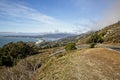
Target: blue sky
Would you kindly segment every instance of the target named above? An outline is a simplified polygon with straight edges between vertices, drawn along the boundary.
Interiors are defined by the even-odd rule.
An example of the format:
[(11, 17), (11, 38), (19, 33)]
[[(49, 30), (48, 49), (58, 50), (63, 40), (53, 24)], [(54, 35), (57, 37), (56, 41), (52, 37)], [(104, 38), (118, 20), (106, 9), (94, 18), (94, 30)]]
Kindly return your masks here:
[[(115, 6), (118, 0), (0, 0), (0, 32), (18, 32), (35, 33), (54, 32), (62, 32), (79, 33), (88, 32), (86, 31), (98, 29), (111, 23), (111, 24), (119, 20), (120, 15), (118, 14), (119, 12), (116, 8)], [(110, 13), (114, 11), (115, 13)], [(117, 14), (115, 14), (116, 12), (117, 11), (118, 11)], [(107, 12), (109, 12), (109, 16), (108, 14)], [(113, 21), (108, 21), (111, 20)], [(120, 7), (119, 5), (118, 7)]]

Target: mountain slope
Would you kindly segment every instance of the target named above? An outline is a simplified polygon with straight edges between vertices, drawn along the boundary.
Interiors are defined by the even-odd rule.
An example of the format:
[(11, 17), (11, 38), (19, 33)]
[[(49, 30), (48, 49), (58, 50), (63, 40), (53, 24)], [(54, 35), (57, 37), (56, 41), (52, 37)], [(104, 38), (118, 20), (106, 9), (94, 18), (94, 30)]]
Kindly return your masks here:
[(98, 31), (94, 32), (88, 36), (85, 37), (79, 40), (78, 43), (85, 44), (89, 39), (90, 41), (90, 39), (92, 36), (97, 34), (97, 35), (101, 36), (102, 40), (103, 38), (103, 43), (110, 44), (119, 44), (120, 42), (120, 21), (116, 23), (108, 26)]
[(120, 43), (120, 21), (116, 23), (106, 27), (106, 28), (103, 29), (97, 32), (100, 34), (104, 34), (103, 39), (104, 39), (104, 43)]

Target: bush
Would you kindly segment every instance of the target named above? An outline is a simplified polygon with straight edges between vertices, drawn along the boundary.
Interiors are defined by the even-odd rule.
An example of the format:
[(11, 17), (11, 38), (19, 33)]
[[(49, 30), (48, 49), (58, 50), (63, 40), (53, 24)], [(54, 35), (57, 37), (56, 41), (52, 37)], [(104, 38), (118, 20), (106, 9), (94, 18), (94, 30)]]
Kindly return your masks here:
[(90, 46), (90, 48), (94, 48), (96, 44), (97, 43), (91, 43)]
[(104, 41), (101, 35), (99, 35), (96, 33), (94, 34), (88, 39), (86, 43), (102, 43)]
[(69, 43), (65, 46), (65, 50), (68, 51), (77, 49), (76, 46), (76, 44), (74, 43)]
[(2, 56), (1, 59), (1, 65), (6, 66), (12, 66), (14, 61), (13, 60), (12, 56)]

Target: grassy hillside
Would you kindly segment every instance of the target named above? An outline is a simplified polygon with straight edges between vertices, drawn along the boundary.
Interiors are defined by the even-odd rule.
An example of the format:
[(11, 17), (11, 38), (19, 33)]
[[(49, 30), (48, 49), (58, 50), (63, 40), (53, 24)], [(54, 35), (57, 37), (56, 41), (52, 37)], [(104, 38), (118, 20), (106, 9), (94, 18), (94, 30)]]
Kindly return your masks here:
[(103, 39), (103, 43), (110, 44), (119, 44), (120, 42), (120, 21), (116, 23), (108, 26), (98, 31), (94, 32), (88, 36), (85, 37), (81, 39), (79, 39), (78, 44), (82, 44), (87, 42), (90, 38), (96, 35), (98, 35), (100, 39), (101, 37)]
[(37, 74), (36, 75), (36, 80), (119, 80), (120, 78), (120, 67), (119, 69), (120, 63), (120, 54), (116, 52), (109, 50), (101, 48), (96, 48), (94, 49), (88, 49), (80, 50), (68, 53), (67, 54), (63, 56), (58, 58), (54, 57), (53, 57), (43, 66), (39, 69)]
[(39, 54), (34, 54), (36, 55), (29, 56), (23, 59), (19, 59), (19, 60), (16, 65), (15, 65), (12, 67), (0, 66), (0, 80), (34, 80), (35, 78), (35, 74), (36, 74), (38, 69), (40, 69), (45, 63), (46, 65), (47, 60), (48, 62), (49, 56), (50, 54), (58, 48), (50, 48), (52, 49), (39, 50)]
[(110, 50), (102, 48), (85, 49), (72, 51), (68, 52), (65, 52), (61, 54), (57, 54), (52, 56), (49, 56), (56, 50), (58, 49), (54, 48), (53, 49), (49, 49), (43, 50), (40, 51), (40, 54), (35, 54), (37, 55), (30, 56), (24, 59), (22, 59), (14, 66), (9, 68), (7, 67), (0, 67), (0, 80), (103, 80), (101, 79), (110, 80), (119, 80), (120, 78), (120, 67), (119, 69), (120, 63), (120, 54), (117, 52)]

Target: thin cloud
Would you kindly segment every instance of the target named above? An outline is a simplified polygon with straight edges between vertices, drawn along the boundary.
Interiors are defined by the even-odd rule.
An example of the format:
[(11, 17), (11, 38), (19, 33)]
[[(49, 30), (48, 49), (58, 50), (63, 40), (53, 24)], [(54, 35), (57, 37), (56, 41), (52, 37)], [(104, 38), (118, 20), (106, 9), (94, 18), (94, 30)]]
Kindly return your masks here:
[(7, 17), (11, 17), (10, 16), (14, 18), (20, 18), (27, 19), (40, 22), (40, 23), (47, 24), (52, 24), (53, 25), (57, 23), (57, 20), (52, 17), (41, 13), (35, 9), (31, 8), (27, 6), (15, 3), (5, 2), (2, 1), (0, 4), (0, 15)]
[(7, 2), (3, 1), (0, 4), (0, 17), (7, 19), (9, 20), (1, 20), (0, 24), (3, 26), (6, 26), (4, 27), (3, 27), (2, 31), (14, 32), (14, 30), (12, 28), (8, 30), (5, 29), (8, 27), (15, 27), (15, 28), (18, 32), (18, 30), (21, 26), (22, 31), (19, 32), (34, 32), (32, 33), (37, 32), (54, 32), (55, 30), (59, 30), (61, 32), (74, 33), (73, 29), (74, 28), (70, 26), (74, 26), (70, 23), (68, 23), (61, 21), (60, 20), (55, 18), (51, 16), (49, 16), (45, 14), (43, 14), (36, 9), (23, 5), (19, 3), (19, 4), (17, 3), (6, 1)]

